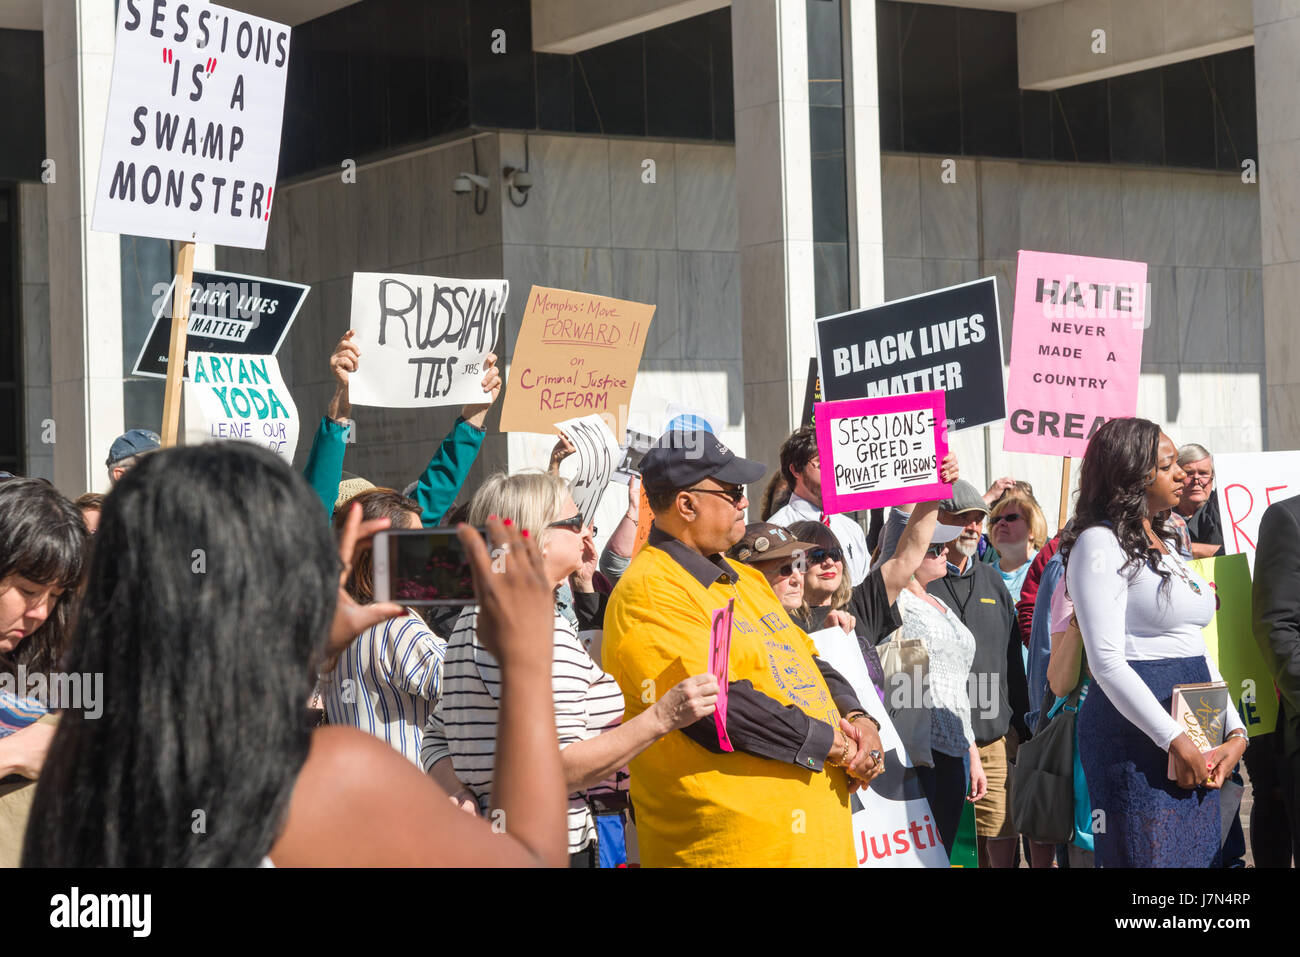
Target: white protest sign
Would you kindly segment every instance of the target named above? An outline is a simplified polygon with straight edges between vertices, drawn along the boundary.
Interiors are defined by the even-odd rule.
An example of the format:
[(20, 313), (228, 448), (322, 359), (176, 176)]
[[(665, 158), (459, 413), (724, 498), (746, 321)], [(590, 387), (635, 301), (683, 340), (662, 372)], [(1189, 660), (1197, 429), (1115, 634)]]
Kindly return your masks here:
[(885, 756), (885, 772), (850, 798), (853, 809), (851, 838), (859, 867), (919, 868), (924, 867), (949, 868), (949, 857), (942, 844), (916, 771), (868, 674), (856, 636), (845, 633), (837, 626), (810, 634), (820, 656), (841, 674), (857, 694), (861, 707), (880, 723), (880, 737)]
[(497, 342), (510, 285), (503, 279), (477, 280), (374, 273), (353, 273), (351, 324), (361, 356), (358, 371), (350, 374), (350, 399), (356, 405), (396, 408), (416, 408), (486, 402), (481, 385), (485, 359)]
[(167, 2), (163, 0), (120, 0), (112, 76), (93, 220), (94, 230), (259, 249), (264, 248), (277, 175), (290, 42), (290, 27), (207, 2)]
[(1300, 494), (1300, 450), (1252, 453), (1227, 453), (1214, 456), (1215, 489), (1218, 500), (1224, 543), (1224, 555), (1246, 553), (1252, 574), (1260, 521), (1269, 504)]
[(186, 445), (223, 440), (247, 441), (268, 448), (291, 463), (298, 443), (300, 423), (297, 410), (274, 356), (247, 356), (196, 352), (189, 355), (192, 377), (184, 380)]
[(600, 414), (593, 414), (566, 420), (557, 424), (556, 428), (566, 436), (577, 450), (571, 457), (577, 464), (577, 470), (570, 480), (572, 495), (586, 526), (592, 524), (601, 499), (622, 456), (622, 449)]

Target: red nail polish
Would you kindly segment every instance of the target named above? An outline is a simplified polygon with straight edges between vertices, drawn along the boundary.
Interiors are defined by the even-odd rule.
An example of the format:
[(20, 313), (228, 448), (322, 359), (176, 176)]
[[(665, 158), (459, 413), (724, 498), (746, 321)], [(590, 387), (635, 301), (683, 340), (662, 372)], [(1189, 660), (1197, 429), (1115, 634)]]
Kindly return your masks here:
[(505, 518), (503, 521), (503, 525), (508, 527), (513, 524), (511, 519)]
[(521, 529), (521, 534), (523, 538), (529, 538), (529, 531), (526, 529)]
[(491, 514), (488, 516), (488, 520), (492, 520), (497, 518), (496, 514)]

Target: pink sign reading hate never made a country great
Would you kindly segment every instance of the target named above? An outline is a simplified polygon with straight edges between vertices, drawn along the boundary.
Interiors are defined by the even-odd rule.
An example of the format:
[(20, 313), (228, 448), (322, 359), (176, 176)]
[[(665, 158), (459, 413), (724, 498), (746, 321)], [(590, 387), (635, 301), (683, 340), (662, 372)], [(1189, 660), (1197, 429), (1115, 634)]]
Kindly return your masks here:
[(1149, 312), (1146, 263), (1020, 250), (1018, 260), (1003, 450), (1077, 457), (1083, 456), (1092, 433), (1109, 418), (1135, 416), (1143, 334)]

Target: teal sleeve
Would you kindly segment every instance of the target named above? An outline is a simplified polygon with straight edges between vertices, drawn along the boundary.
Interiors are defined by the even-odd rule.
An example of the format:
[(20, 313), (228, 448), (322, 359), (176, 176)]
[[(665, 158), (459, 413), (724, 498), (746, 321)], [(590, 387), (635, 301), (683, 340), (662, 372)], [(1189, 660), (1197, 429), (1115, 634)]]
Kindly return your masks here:
[(486, 433), (459, 417), (455, 425), (442, 442), (418, 481), (412, 496), (421, 508), (421, 522), (424, 527), (435, 527), (453, 504), (468, 473), (477, 457)]
[(303, 474), (322, 502), (328, 519), (332, 519), (342, 475), (342, 469), (345, 452), (344, 427), (328, 417), (324, 416), (316, 433)]

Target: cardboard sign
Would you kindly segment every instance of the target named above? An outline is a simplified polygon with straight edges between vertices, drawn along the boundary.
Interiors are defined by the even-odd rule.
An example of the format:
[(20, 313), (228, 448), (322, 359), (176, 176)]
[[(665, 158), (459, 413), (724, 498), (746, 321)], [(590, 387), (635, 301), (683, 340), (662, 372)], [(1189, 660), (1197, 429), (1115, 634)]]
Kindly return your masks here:
[(859, 867), (904, 868), (947, 868), (949, 862), (914, 765), (872, 683), (855, 636), (833, 627), (810, 634), (821, 658), (831, 665), (852, 686), (862, 708), (880, 723), (880, 738), (885, 758), (885, 770), (868, 787), (851, 795), (852, 831), (848, 838), (852, 840)]
[(576, 451), (568, 460), (577, 463), (576, 473), (570, 479), (571, 493), (586, 526), (593, 524), (601, 498), (610, 482), (621, 453), (618, 443), (600, 416), (594, 414), (561, 422), (557, 427), (575, 447)]
[(655, 306), (589, 294), (534, 286), (531, 290), (509, 370), (500, 427), (503, 432), (552, 432), (558, 423), (583, 414), (601, 414), (615, 434), (624, 434), (636, 373)]
[(1089, 437), (1108, 419), (1135, 416), (1143, 330), (1147, 318), (1146, 263), (1026, 251), (1021, 250), (1018, 259), (1007, 403), (1008, 415), (1003, 450), (1076, 457), (1084, 455)]
[(396, 408), (419, 408), (485, 402), (481, 384), (486, 356), (495, 350), (508, 294), (507, 280), (476, 280), (375, 273), (353, 273), (351, 324), (362, 358), (357, 372), (350, 374), (350, 399), (356, 405)]
[(120, 0), (113, 68), (93, 219), (94, 230), (259, 249), (264, 248), (277, 175), (291, 32), (288, 26), (210, 3)]
[(945, 397), (941, 390), (908, 395), (818, 403), (815, 408), (818, 449), (822, 468), (823, 510), (828, 514), (945, 498), (951, 496), (951, 485), (941, 482), (938, 469), (949, 448), (943, 428)]
[[(195, 270), (193, 275), (186, 347), (187, 360), (184, 375), (189, 376), (188, 356), (198, 352), (250, 355), (276, 355), (310, 289), (308, 285), (225, 272)], [(133, 375), (156, 378), (166, 378), (175, 281), (175, 276), (165, 293), (155, 301), (153, 325), (132, 370)]]
[(1188, 564), (1215, 589), (1216, 611), (1211, 621), (1203, 630), (1207, 651), (1218, 667), (1249, 736), (1273, 732), (1276, 726), (1278, 707), (1271, 673), (1253, 633), (1253, 613), (1251, 576), (1246, 555), (1237, 554), (1196, 560)]
[(1300, 450), (1250, 453), (1227, 453), (1214, 456), (1215, 488), (1221, 517), (1225, 555), (1246, 554), (1252, 574), (1260, 522), (1269, 504), (1300, 494)]
[(997, 421), (1005, 418), (1002, 353), (996, 278), (988, 278), (818, 320), (816, 326), (822, 392), (827, 401), (880, 397), (939, 390), (948, 393), (947, 407), (954, 418), (948, 427), (952, 432)]
[(716, 709), (714, 715), (720, 749), (725, 752), (735, 751), (726, 732), (726, 717), (729, 687), (729, 654), (735, 599), (728, 599), (727, 606), (713, 611), (711, 622), (710, 656), (710, 671), (718, 680), (718, 691)]
[(185, 380), (185, 442), (190, 445), (212, 441), (235, 440), (255, 443), (272, 450), (291, 463), (298, 442), (300, 421), (297, 410), (274, 357), (195, 353), (191, 355), (192, 378)]

